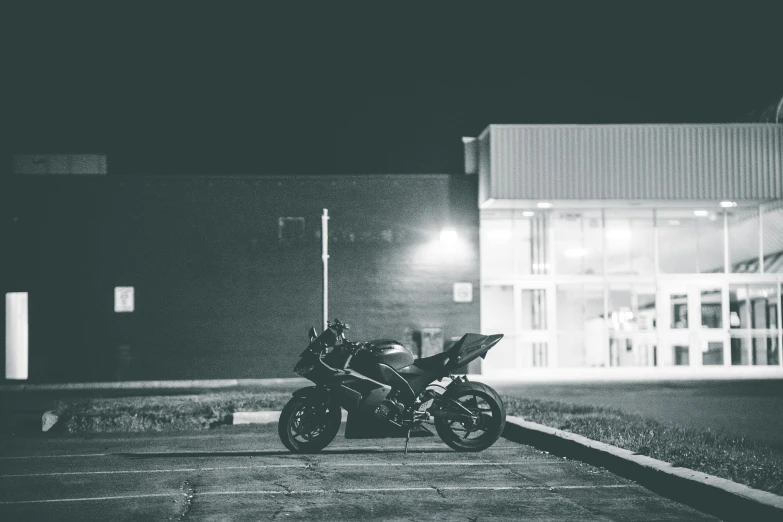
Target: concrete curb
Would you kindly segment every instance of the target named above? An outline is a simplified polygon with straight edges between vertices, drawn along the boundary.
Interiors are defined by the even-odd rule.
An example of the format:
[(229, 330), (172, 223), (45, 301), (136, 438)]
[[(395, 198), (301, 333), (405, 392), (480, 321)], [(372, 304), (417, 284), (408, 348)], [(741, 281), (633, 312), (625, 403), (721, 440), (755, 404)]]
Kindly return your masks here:
[[(236, 425), (247, 424), (264, 424), (277, 423), (279, 419), (281, 411), (276, 411), (271, 410), (267, 411), (262, 411), (242, 412), (238, 411), (233, 413), (232, 418), (232, 424)], [(347, 419), (347, 412), (343, 409), (341, 412), (341, 418), (344, 423)]]
[(607, 469), (617, 474), (635, 481), (651, 490), (724, 520), (783, 520), (783, 497), (690, 469), (677, 467), (672, 464), (574, 434), (512, 416), (508, 416), (503, 436), (512, 441), (527, 444), (564, 456), (572, 457)]
[(210, 380), (155, 381), (90, 382), (49, 384), (6, 384), (0, 385), (0, 392), (68, 391), (91, 390), (125, 390), (176, 389), (227, 389), (239, 387), (257, 387), (307, 385), (310, 381), (303, 378), (275, 378), (273, 379), (244, 379)]

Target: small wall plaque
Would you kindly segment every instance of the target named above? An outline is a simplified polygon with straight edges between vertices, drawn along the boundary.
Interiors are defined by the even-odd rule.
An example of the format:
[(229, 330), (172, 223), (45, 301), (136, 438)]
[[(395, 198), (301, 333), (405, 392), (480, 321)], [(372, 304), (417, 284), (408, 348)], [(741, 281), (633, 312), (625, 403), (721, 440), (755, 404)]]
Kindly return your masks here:
[(134, 287), (115, 287), (114, 311), (119, 313), (126, 312), (134, 312)]
[(469, 282), (456, 282), (453, 286), (453, 298), (454, 302), (461, 303), (469, 303), (473, 301), (473, 284)]

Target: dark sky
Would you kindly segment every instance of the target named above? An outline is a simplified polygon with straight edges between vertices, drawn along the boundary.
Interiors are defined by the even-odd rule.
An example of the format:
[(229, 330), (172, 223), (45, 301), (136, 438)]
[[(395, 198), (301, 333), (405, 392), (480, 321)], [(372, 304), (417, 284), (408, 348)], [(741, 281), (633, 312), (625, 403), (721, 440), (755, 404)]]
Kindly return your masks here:
[(760, 121), (762, 111), (783, 97), (783, 16), (780, 3), (714, 2), (472, 2), (383, 2), (353, 3), (323, 2), (273, 2), (154, 3), (4, 2), (0, 13), (3, 25), (3, 168), (8, 168), (11, 153), (107, 152), (112, 174), (233, 174), (274, 173), (457, 172), (462, 166), (461, 135), (477, 135), (488, 123), (611, 123)]

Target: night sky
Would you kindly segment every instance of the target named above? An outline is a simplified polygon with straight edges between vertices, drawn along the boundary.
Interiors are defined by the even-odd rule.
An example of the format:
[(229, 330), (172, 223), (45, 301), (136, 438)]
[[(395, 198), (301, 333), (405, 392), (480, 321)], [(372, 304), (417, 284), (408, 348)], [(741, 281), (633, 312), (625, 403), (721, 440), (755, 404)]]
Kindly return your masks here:
[(107, 153), (111, 174), (178, 174), (397, 173), (458, 172), (462, 167), (461, 135), (476, 135), (489, 123), (619, 123), (764, 121), (773, 111), (783, 92), (783, 4), (735, 2), (732, 7), (716, 2), (529, 3), (385, 2), (351, 3), (323, 2), (272, 2), (149, 3), (135, 2), (4, 2), (0, 10), (3, 27), (2, 133), (3, 169), (10, 169), (12, 153)]

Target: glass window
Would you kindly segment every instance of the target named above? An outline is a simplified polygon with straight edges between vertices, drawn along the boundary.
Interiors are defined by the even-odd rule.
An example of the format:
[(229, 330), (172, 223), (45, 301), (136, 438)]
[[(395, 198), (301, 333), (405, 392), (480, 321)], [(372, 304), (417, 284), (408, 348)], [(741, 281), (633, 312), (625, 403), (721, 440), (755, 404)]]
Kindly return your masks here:
[(555, 269), (558, 274), (580, 274), (585, 275), (602, 274), (603, 259), (602, 254), (603, 243), (602, 236), (602, 224), (600, 211), (573, 211), (555, 213), (552, 219), (555, 257)]
[(665, 209), (658, 211), (657, 225), (659, 252), (659, 268), (662, 273), (719, 273), (724, 271), (723, 248), (723, 217), (719, 212), (705, 211), (705, 215), (695, 215), (700, 210), (673, 210)]
[(542, 216), (526, 216), (527, 212), (513, 211), (482, 211), (481, 216), (480, 248), (481, 254), (481, 268), (483, 277), (496, 278), (512, 277), (516, 275), (528, 275), (536, 273), (547, 273), (545, 256), (546, 248), (540, 243), (546, 241), (546, 226)]
[(731, 284), (729, 288), (730, 292), (730, 329), (777, 329), (777, 315), (778, 295), (776, 291), (776, 285), (768, 284)]
[(517, 366), (517, 359), (516, 336), (512, 334), (506, 335), (488, 352), (486, 357), (481, 364), (485, 370), (507, 371), (514, 370)]
[(729, 252), (731, 271), (735, 273), (751, 273), (759, 272), (759, 217), (757, 208), (735, 210), (729, 213), (728, 218)]
[(613, 211), (607, 210), (605, 214), (605, 232), (607, 267), (607, 274), (622, 274), (649, 275), (654, 273), (654, 229), (653, 214), (651, 210), (633, 210)]
[(723, 365), (723, 341), (711, 341), (705, 343), (702, 353), (702, 364), (706, 366), (711, 365)]
[(765, 208), (763, 214), (763, 244), (765, 271), (767, 273), (783, 273), (783, 201), (774, 206)]
[(542, 289), (521, 289), (521, 309), (520, 311), (521, 329), (526, 330), (543, 330), (547, 328), (547, 313), (546, 290)]
[(701, 312), (701, 326), (705, 328), (722, 328), (722, 291), (719, 289), (708, 289), (702, 290), (700, 294)]
[(511, 276), (514, 272), (513, 233), (513, 221), (508, 213), (497, 213), (486, 219), (482, 213), (480, 241), (481, 266), (482, 276), (492, 278), (499, 278)]
[(516, 331), (516, 327), (514, 317), (514, 298), (513, 294), (514, 288), (512, 285), (484, 285), (482, 289), (481, 302), (482, 300), (482, 329), (487, 332), (510, 333)]
[(558, 285), (556, 291), (557, 309), (558, 367), (609, 366), (606, 324), (603, 317), (603, 285), (595, 285), (569, 284), (567, 285)]
[(772, 335), (756, 335), (752, 337), (751, 348), (751, 363), (754, 365), (778, 365), (780, 354), (777, 334)]
[(548, 367), (548, 343), (544, 342), (534, 342), (520, 341), (518, 344), (517, 363), (521, 368), (540, 367)]
[(670, 304), (671, 308), (670, 312), (671, 322), (670, 329), (689, 329), (688, 308), (688, 301), (687, 294), (670, 294)]

